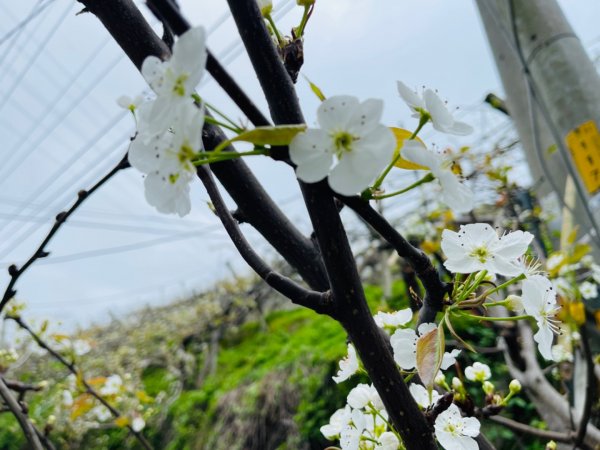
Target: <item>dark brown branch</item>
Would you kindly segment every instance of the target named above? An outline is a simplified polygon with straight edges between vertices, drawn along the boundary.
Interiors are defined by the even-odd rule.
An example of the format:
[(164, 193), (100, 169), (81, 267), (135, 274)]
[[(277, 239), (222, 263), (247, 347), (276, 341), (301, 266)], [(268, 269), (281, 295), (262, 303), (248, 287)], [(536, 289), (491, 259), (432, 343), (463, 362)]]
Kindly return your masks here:
[[(206, 65), (207, 70), (235, 103), (255, 126), (261, 126), (270, 125), (269, 121), (252, 101), (239, 86), (225, 69), (212, 54), (209, 50)], [(191, 27), (189, 23), (181, 14), (174, 4), (169, 0), (147, 0), (148, 5), (151, 5), (151, 9), (160, 20), (167, 23), (176, 35), (180, 35), (184, 33)]]
[[(401, 435), (407, 449), (437, 449), (432, 432), (413, 399), (401, 377), (391, 354), (371, 316), (364, 294), (350, 246), (331, 192), (325, 181), (313, 184), (300, 184), (325, 265), (335, 305), (334, 317), (341, 322), (355, 346), (370, 377), (381, 396), (394, 426)], [(296, 124), (304, 122), (292, 82), (280, 59), (267, 31), (255, 1), (228, 0), (229, 6), (270, 108), (272, 118), (276, 124)]]
[(23, 383), (19, 381), (15, 380), (11, 380), (3, 379), (8, 388), (15, 392), (22, 393), (29, 391), (40, 391), (44, 388), (39, 385), (34, 385)]
[(569, 434), (565, 433), (538, 429), (502, 416), (496, 415), (489, 417), (489, 420), (504, 426), (519, 433), (522, 433), (537, 437), (546, 440), (553, 440), (558, 442), (571, 443), (573, 442), (573, 436)]
[(0, 376), (0, 396), (17, 420), (23, 431), (26, 439), (29, 444), (31, 449), (36, 450), (43, 450), (43, 447), (38, 437), (33, 425), (23, 411), (21, 406), (13, 396), (3, 378)]
[(198, 175), (206, 188), (217, 214), (230, 237), (240, 254), (255, 272), (271, 287), (285, 296), (295, 303), (312, 309), (318, 313), (330, 315), (333, 311), (329, 292), (323, 293), (307, 290), (292, 280), (276, 272), (264, 262), (260, 256), (254, 251), (241, 232), (237, 223), (222, 198), (210, 171), (205, 165), (197, 168)]
[(40, 245), (29, 259), (18, 269), (15, 265), (11, 265), (8, 270), (11, 278), (0, 302), (0, 313), (5, 306), (16, 294), (14, 287), (16, 283), (23, 273), (38, 259), (46, 257), (50, 254), (45, 250), (48, 244), (66, 221), (79, 207), (86, 199), (122, 169), (130, 166), (125, 156), (114, 168), (88, 190), (83, 190), (79, 191), (77, 201), (66, 211), (61, 212), (56, 216), (55, 223)]
[[(291, 266), (295, 268), (312, 289), (323, 291), (329, 289), (319, 252), (308, 238), (302, 235), (277, 206), (262, 187), (244, 162), (238, 159), (219, 163), (213, 166), (214, 173), (238, 206), (246, 219), (283, 257)], [(167, 47), (154, 32), (131, 0), (79, 0), (91, 12), (96, 15), (135, 65), (139, 69), (147, 56), (153, 55), (165, 59), (170, 53)], [(203, 132), (203, 141), (206, 149), (212, 149), (225, 140), (225, 136), (219, 128), (206, 123)], [(213, 68), (213, 75), (229, 94), (239, 89), (230, 76)], [(262, 123), (257, 113), (255, 118), (248, 105), (241, 110), (258, 123)], [(176, 23), (169, 22), (174, 31), (181, 30)], [(233, 147), (228, 147), (226, 151), (232, 151)], [(131, 36), (137, 37), (132, 41)]]
[[(87, 393), (95, 398), (110, 411), (111, 414), (116, 418), (120, 417), (121, 413), (116, 409), (87, 383), (81, 372), (77, 367), (74, 362), (69, 362), (58, 352), (52, 348), (36, 333), (26, 324), (20, 316), (7, 315), (5, 319), (13, 320), (20, 328), (28, 332), (29, 334), (40, 347), (47, 351), (50, 355), (64, 366), (68, 371), (77, 376)], [(152, 449), (151, 445), (141, 433), (134, 430), (130, 425), (126, 425), (131, 434), (135, 436), (143, 447), (147, 449)]]
[(340, 197), (344, 203), (352, 209), (383, 237), (388, 242), (393, 246), (397, 253), (407, 261), (415, 271), (422, 283), (426, 292), (422, 307), (419, 313), (419, 324), (423, 323), (434, 322), (436, 314), (443, 309), (444, 296), (448, 291), (448, 286), (442, 282), (430, 259), (419, 249), (413, 246), (378, 212), (366, 201), (357, 197)]
[(574, 443), (574, 448), (579, 447), (584, 441), (587, 430), (587, 427), (591, 417), (593, 406), (597, 399), (597, 380), (594, 373), (594, 364), (592, 350), (590, 344), (588, 331), (587, 331), (585, 323), (580, 328), (581, 341), (581, 346), (586, 366), (586, 375), (585, 398), (581, 419), (578, 426), (578, 429)]

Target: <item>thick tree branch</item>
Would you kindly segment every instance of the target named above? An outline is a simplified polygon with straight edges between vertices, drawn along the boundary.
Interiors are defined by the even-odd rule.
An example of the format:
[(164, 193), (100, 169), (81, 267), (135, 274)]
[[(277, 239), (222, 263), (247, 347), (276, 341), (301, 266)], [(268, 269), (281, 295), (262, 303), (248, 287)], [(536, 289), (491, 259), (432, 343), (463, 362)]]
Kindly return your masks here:
[(559, 442), (572, 443), (574, 436), (566, 433), (544, 430), (536, 428), (530, 426), (502, 416), (495, 415), (489, 417), (489, 420), (502, 425), (516, 432), (531, 435), (546, 440), (553, 440)]
[(444, 296), (448, 291), (447, 285), (442, 282), (430, 259), (419, 249), (411, 245), (386, 219), (367, 202), (358, 197), (340, 197), (341, 200), (352, 209), (387, 241), (392, 245), (398, 254), (408, 262), (415, 271), (424, 286), (426, 293), (419, 315), (419, 324), (423, 323), (434, 322), (436, 314), (443, 309)]
[[(323, 291), (329, 289), (318, 250), (310, 241), (298, 231), (268, 195), (243, 161), (237, 159), (213, 165), (213, 171), (242, 212), (247, 221), (268, 241), (314, 290)], [(164, 59), (169, 57), (170, 53), (167, 47), (154, 32), (131, 0), (78, 0), (86, 6), (86, 10), (96, 15), (137, 68), (139, 69), (147, 56), (153, 55)], [(226, 138), (223, 132), (216, 126), (205, 124), (203, 132), (204, 148), (213, 149)], [(229, 93), (233, 90), (242, 91), (222, 67), (213, 64), (213, 76), (218, 77), (218, 81)], [(269, 122), (256, 107), (252, 107), (246, 103), (241, 103), (247, 106), (242, 110), (257, 124), (265, 124)], [(182, 28), (174, 23), (169, 22), (175, 33)], [(227, 151), (232, 151), (233, 147), (228, 147)]]
[(333, 311), (330, 296), (328, 292), (323, 293), (307, 290), (292, 280), (276, 272), (264, 262), (260, 256), (254, 251), (241, 232), (237, 223), (222, 198), (210, 171), (206, 166), (198, 166), (197, 172), (207, 191), (218, 215), (231, 239), (241, 255), (254, 271), (274, 289), (288, 298), (295, 303), (312, 309), (321, 314), (331, 314)]
[(43, 450), (43, 447), (40, 441), (33, 425), (29, 420), (27, 416), (23, 411), (21, 406), (13, 396), (1, 375), (0, 377), (0, 396), (17, 420), (23, 431), (26, 439), (32, 450)]
[(122, 169), (130, 166), (125, 156), (114, 168), (88, 190), (83, 190), (79, 191), (77, 201), (66, 211), (60, 212), (56, 217), (54, 225), (31, 257), (18, 269), (15, 265), (11, 265), (8, 270), (11, 278), (7, 287), (0, 301), (0, 313), (5, 306), (16, 294), (14, 287), (18, 280), (37, 259), (46, 257), (50, 254), (45, 248), (66, 221), (81, 205), (92, 194)]
[[(67, 361), (61, 354), (52, 348), (36, 333), (28, 326), (20, 316), (6, 315), (5, 319), (13, 320), (19, 327), (27, 332), (39, 346), (47, 351), (55, 359), (73, 374), (77, 376), (87, 393), (95, 398), (110, 411), (115, 418), (121, 417), (121, 413), (116, 409), (95, 390), (85, 379), (81, 374), (81, 370), (72, 362)], [(141, 433), (134, 430), (130, 425), (126, 425), (132, 435), (136, 437), (142, 446), (146, 449), (152, 449), (151, 445)]]
[[(432, 433), (423, 415), (418, 408), (401, 377), (390, 352), (373, 320), (365, 298), (352, 253), (331, 192), (326, 182), (313, 184), (300, 184), (326, 268), (336, 309), (334, 317), (340, 321), (347, 331), (358, 352), (365, 367), (382, 398), (394, 426), (402, 436), (405, 446), (409, 449), (437, 449)], [(293, 85), (268, 34), (255, 0), (228, 0), (231, 11), (270, 108), (272, 118), (276, 124), (296, 124), (304, 122)]]

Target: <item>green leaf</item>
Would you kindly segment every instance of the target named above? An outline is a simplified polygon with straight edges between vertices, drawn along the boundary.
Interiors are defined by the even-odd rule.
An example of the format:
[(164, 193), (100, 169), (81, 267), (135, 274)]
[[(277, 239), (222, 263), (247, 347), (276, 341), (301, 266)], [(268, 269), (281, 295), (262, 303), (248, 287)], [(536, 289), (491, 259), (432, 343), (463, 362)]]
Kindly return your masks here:
[(312, 82), (311, 82), (309, 78), (304, 75), (303, 76), (308, 83), (312, 91), (321, 101), (325, 101), (326, 100), (326, 96), (325, 96), (320, 88)]
[(306, 125), (301, 124), (299, 125), (287, 125), (271, 126), (257, 127), (251, 130), (245, 131), (230, 140), (231, 142), (240, 141), (249, 142), (255, 145), (264, 145), (281, 146), (288, 145), (295, 136), (306, 129)]

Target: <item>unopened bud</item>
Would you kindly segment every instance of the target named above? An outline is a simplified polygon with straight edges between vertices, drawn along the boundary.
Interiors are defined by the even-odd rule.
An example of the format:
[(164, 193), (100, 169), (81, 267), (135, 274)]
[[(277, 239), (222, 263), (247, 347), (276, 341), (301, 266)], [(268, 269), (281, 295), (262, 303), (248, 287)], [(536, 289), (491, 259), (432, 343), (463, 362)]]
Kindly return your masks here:
[(492, 382), (486, 381), (482, 384), (482, 388), (485, 394), (489, 395), (493, 394), (495, 390), (495, 387)]
[(47, 424), (49, 425), (53, 425), (56, 421), (56, 416), (52, 415), (50, 415), (49, 417), (48, 415)]
[(514, 394), (518, 393), (521, 391), (522, 387), (521, 383), (516, 379), (514, 379), (510, 382), (509, 386), (510, 392)]
[(546, 445), (545, 450), (555, 450), (557, 449), (557, 445), (555, 441), (549, 441)]
[(523, 303), (521, 297), (516, 295), (510, 295), (506, 298), (507, 304), (507, 308), (512, 311), (517, 313), (521, 313), (524, 309)]
[(273, 5), (272, 0), (257, 0), (257, 3), (260, 11), (263, 17), (270, 15), (273, 9)]
[(452, 382), (452, 388), (457, 391), (458, 391), (462, 390), (463, 386), (463, 385), (460, 379), (456, 377), (453, 377)]
[(441, 371), (436, 375), (436, 376), (434, 380), (435, 384), (440, 385), (444, 385), (446, 381), (445, 378), (445, 377)]

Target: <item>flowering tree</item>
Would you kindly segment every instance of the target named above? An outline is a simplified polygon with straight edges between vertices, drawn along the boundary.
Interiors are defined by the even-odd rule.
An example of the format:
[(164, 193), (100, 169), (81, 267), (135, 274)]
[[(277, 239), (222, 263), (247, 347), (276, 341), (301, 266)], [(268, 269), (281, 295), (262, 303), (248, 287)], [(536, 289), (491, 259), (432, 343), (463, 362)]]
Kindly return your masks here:
[[(559, 328), (557, 290), (536, 262), (525, 256), (535, 236), (521, 229), (501, 234), (489, 223), (463, 224), (458, 231), (444, 230), (440, 242), (447, 278), (439, 273), (429, 257), (405, 238), (370, 202), (393, 197), (436, 180), (441, 188), (440, 200), (457, 213), (468, 213), (474, 208), (473, 194), (452, 169), (452, 160), (428, 147), (417, 135), (429, 123), (437, 132), (463, 135), (472, 132), (471, 126), (456, 120), (435, 92), (428, 89), (421, 94), (398, 82), (398, 92), (417, 120), (413, 132), (382, 125), (383, 101), (374, 99), (361, 100), (349, 95), (324, 98), (317, 111), (318, 127), (306, 127), (294, 85), (303, 58), (302, 45), (306, 25), (315, 7), (315, 0), (297, 0), (303, 11), (299, 26), (293, 29), (291, 38), (283, 37), (271, 17), (272, 4), (268, 1), (228, 0), (229, 6), (268, 103), (273, 124), (259, 110), (206, 48), (206, 35), (202, 27), (191, 27), (170, 0), (154, 0), (147, 2), (166, 28), (163, 40), (155, 34), (131, 0), (81, 0), (87, 11), (96, 15), (140, 71), (155, 95), (150, 100), (121, 98), (118, 103), (131, 110), (138, 128), (127, 157), (112, 173), (130, 165), (144, 174), (145, 199), (161, 213), (186, 215), (193, 206), (189, 198), (190, 184), (199, 178), (211, 199), (214, 209), (241, 256), (268, 285), (297, 304), (330, 317), (341, 324), (348, 334), (348, 354), (333, 380), (340, 384), (362, 371), (373, 384), (360, 383), (350, 391), (346, 402), (321, 429), (324, 436), (337, 441), (342, 449), (438, 449), (494, 448), (481, 433), (481, 422), (490, 419), (522, 431), (588, 449), (600, 444), (600, 431), (589, 423), (595, 384), (594, 364), (583, 326), (567, 316), (563, 332), (570, 340), (554, 345)], [(348, 207), (364, 220), (413, 268), (425, 291), (416, 308), (371, 314), (339, 211)], [(242, 159), (259, 154), (286, 163), (297, 177), (314, 231), (313, 239), (303, 236), (270, 198)], [(457, 361), (461, 352), (475, 352), (476, 345), (458, 333), (456, 323), (464, 320), (505, 324), (505, 355), (513, 378), (505, 394), (496, 388), (489, 366), (476, 362), (462, 369)], [(537, 353), (545, 360), (560, 360), (579, 353), (587, 370), (586, 402), (577, 412), (544, 375)], [(206, 69), (255, 126), (248, 130), (225, 117), (195, 90)], [(497, 416), (523, 386), (544, 418), (555, 430), (544, 432)], [(274, 270), (249, 244), (238, 227), (241, 221), (251, 224), (302, 277), (302, 284)], [(126, 390), (123, 380), (115, 375), (99, 381), (98, 388), (84, 378), (77, 380), (78, 368), (63, 358), (88, 398), (92, 396), (104, 403), (103, 413), (121, 416), (111, 403), (111, 396)], [(426, 172), (419, 181), (398, 192), (385, 192), (385, 179), (394, 167)], [(0, 393), (20, 421), (34, 448), (42, 448), (36, 433), (1, 382)], [(54, 231), (25, 266), (11, 268), (11, 282), (0, 304), (2, 308), (15, 296), (14, 285), (25, 269), (43, 254)], [(150, 446), (140, 433), (144, 426), (142, 417), (133, 417), (126, 424), (146, 447)], [(465, 387), (479, 384), (486, 397), (483, 404), (474, 405)], [(235, 214), (228, 210), (216, 183), (215, 175), (238, 206)], [(559, 265), (577, 264), (583, 255), (565, 252)], [(569, 296), (575, 303), (593, 291), (591, 283)], [(237, 153), (232, 145), (238, 140), (254, 144), (251, 151)], [(18, 312), (8, 316), (27, 329)], [(75, 208), (56, 218), (59, 227)], [(68, 389), (63, 402), (74, 402)], [(564, 269), (567, 277), (579, 267)], [(446, 335), (454, 337), (452, 349)]]

